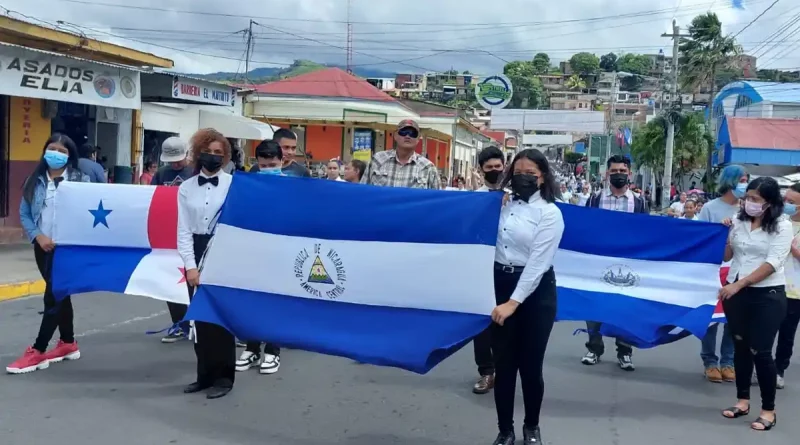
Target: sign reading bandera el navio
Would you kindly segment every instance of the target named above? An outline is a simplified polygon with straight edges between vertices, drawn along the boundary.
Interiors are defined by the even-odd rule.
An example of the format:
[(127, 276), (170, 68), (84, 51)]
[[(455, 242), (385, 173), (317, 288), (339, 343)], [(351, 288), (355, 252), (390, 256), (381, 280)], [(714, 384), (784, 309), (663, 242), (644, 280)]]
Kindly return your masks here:
[(0, 94), (16, 96), (128, 109), (140, 109), (141, 103), (139, 72), (133, 70), (14, 47), (0, 46)]

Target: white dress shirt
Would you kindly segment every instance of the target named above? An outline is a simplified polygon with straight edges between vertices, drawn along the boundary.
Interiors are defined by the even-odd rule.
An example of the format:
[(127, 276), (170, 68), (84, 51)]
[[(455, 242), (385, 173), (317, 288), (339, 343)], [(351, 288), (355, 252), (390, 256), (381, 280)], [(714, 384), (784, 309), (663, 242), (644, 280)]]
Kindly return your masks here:
[(564, 230), (564, 222), (561, 212), (554, 203), (549, 203), (541, 198), (538, 191), (528, 201), (512, 200), (501, 210), (496, 248), (495, 262), (504, 265), (525, 268), (511, 298), (521, 304), (536, 289), (544, 273), (550, 269)]
[(178, 225), (177, 248), (187, 270), (196, 269), (197, 265), (194, 253), (193, 234), (211, 234), (217, 219), (219, 211), (225, 200), (232, 181), (232, 175), (219, 170), (214, 176), (220, 178), (217, 186), (207, 183), (200, 187), (198, 181), (198, 176), (208, 177), (203, 172), (192, 177), (181, 184), (178, 194)]
[(775, 271), (765, 279), (758, 283), (752, 284), (751, 287), (764, 287), (785, 285), (784, 264), (790, 251), (793, 235), (791, 222), (785, 217), (781, 216), (777, 224), (777, 229), (775, 233), (770, 234), (759, 228), (751, 231), (751, 223), (747, 221), (742, 221), (737, 218), (733, 220), (733, 224), (729, 236), (729, 242), (733, 251), (733, 256), (728, 277), (728, 283), (733, 283), (737, 278), (742, 279), (748, 276), (764, 263), (768, 263), (772, 265)]
[[(46, 177), (47, 181), (45, 198), (39, 222), (39, 228), (45, 236), (52, 239), (54, 230), (55, 212), (55, 201), (56, 187), (54, 178), (50, 178), (49, 172), (46, 172)], [(63, 181), (67, 181), (67, 176), (62, 173), (61, 177)]]

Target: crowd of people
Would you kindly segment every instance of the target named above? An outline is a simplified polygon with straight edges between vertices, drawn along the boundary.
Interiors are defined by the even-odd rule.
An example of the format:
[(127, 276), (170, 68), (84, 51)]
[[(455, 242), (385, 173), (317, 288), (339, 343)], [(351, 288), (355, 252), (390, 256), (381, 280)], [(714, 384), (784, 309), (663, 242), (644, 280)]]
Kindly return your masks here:
[[(513, 420), (517, 375), (521, 382), (525, 414), (522, 430), (524, 444), (541, 444), (540, 415), (544, 390), (543, 363), (557, 308), (556, 272), (552, 265), (565, 228), (559, 203), (569, 203), (608, 211), (650, 213), (648, 197), (632, 188), (630, 159), (616, 155), (607, 160), (603, 187), (559, 171), (541, 152), (531, 149), (522, 150), (508, 163), (502, 149), (488, 146), (478, 154), (479, 186), (476, 191), (503, 193), (494, 262), (495, 307), (491, 314), (493, 323), (472, 341), (479, 377), (472, 390), (481, 395), (493, 390), (499, 430), (493, 445), (512, 445), (516, 439)], [(719, 175), (719, 197), (705, 204), (689, 194), (682, 194), (666, 213), (676, 218), (725, 224), (731, 228), (724, 254), (731, 267), (718, 294), (729, 322), (724, 326), (719, 359), (716, 354), (717, 326), (711, 326), (702, 343), (700, 356), (709, 382), (736, 381), (736, 403), (721, 414), (730, 419), (750, 414), (750, 387), (754, 369), (761, 392), (761, 411), (750, 427), (765, 432), (776, 426), (775, 389), (783, 387), (800, 315), (800, 214), (800, 185), (795, 185), (782, 197), (777, 183), (772, 178), (751, 179), (742, 166), (730, 165)], [(54, 133), (45, 144), (40, 162), (25, 184), (20, 214), (40, 271), (46, 283), (42, 319), (36, 339), (6, 370), (14, 375), (47, 368), (53, 363), (81, 358), (73, 327), (73, 310), (69, 296), (57, 303), (52, 291), (54, 200), (59, 182), (92, 180), (82, 168), (78, 149), (68, 137)], [(184, 263), (189, 298), (202, 281), (199, 267), (233, 177), (224, 168), (231, 162), (232, 146), (222, 134), (210, 128), (198, 131), (187, 144), (175, 137), (163, 142), (160, 158), (165, 166), (148, 165), (140, 180), (153, 185), (178, 186), (178, 251)], [(236, 373), (257, 367), (262, 374), (274, 374), (280, 367), (280, 345), (243, 338), (245, 349), (237, 359), (235, 337), (221, 326), (184, 320), (188, 306), (168, 303), (173, 326), (161, 340), (170, 344), (193, 337), (197, 364), (197, 379), (183, 389), (186, 394), (204, 392), (209, 399), (223, 397), (233, 389)], [(395, 148), (376, 153), (369, 164), (354, 159), (343, 166), (334, 158), (326, 167), (326, 179), (379, 186), (437, 189), (446, 188), (434, 163), (415, 152), (421, 131), (415, 120), (400, 121), (394, 136)], [(297, 139), (290, 130), (277, 130), (272, 140), (262, 141), (255, 149), (257, 163), (249, 171), (256, 174), (309, 177), (309, 170), (294, 159)], [(599, 322), (587, 321), (588, 336), (581, 362), (589, 366), (598, 364), (606, 349)], [(622, 338), (615, 338), (617, 364), (624, 371), (634, 371), (633, 347)], [(61, 337), (53, 349), (47, 347), (57, 328)], [(463, 177), (453, 189), (466, 189)], [(777, 336), (776, 357), (771, 353)]]

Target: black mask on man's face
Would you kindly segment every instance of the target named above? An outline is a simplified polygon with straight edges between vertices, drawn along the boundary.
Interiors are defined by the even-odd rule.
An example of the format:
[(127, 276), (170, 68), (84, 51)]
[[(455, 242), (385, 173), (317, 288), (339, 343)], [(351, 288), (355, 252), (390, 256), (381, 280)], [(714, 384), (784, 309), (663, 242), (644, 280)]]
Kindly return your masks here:
[(491, 184), (493, 185), (498, 183), (502, 174), (502, 171), (498, 170), (493, 170), (489, 171), (484, 171), (484, 176), (486, 183)]
[(609, 176), (609, 180), (611, 185), (616, 189), (620, 189), (624, 187), (628, 184), (628, 175), (624, 173), (614, 173)]

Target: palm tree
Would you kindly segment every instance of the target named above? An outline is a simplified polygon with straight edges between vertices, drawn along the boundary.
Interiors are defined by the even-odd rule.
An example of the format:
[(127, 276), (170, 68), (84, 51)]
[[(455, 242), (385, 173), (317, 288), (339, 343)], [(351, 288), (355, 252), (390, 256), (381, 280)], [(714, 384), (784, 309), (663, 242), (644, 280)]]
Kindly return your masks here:
[(577, 90), (581, 89), (586, 88), (586, 82), (577, 75), (572, 75), (565, 84), (566, 88), (573, 90)]
[[(722, 25), (717, 15), (710, 12), (695, 17), (688, 29), (690, 37), (682, 38), (679, 47), (680, 54), (679, 61), (682, 87), (695, 89), (704, 85), (708, 88), (710, 97), (708, 106), (713, 108), (713, 102), (716, 91), (716, 76), (718, 71), (726, 66), (731, 57), (739, 54), (742, 50), (733, 36), (726, 36), (722, 34)], [(712, 154), (713, 150), (709, 150), (706, 162), (706, 180), (711, 177), (710, 173), (712, 168)], [(710, 108), (708, 115), (709, 119), (713, 114), (713, 109)]]

